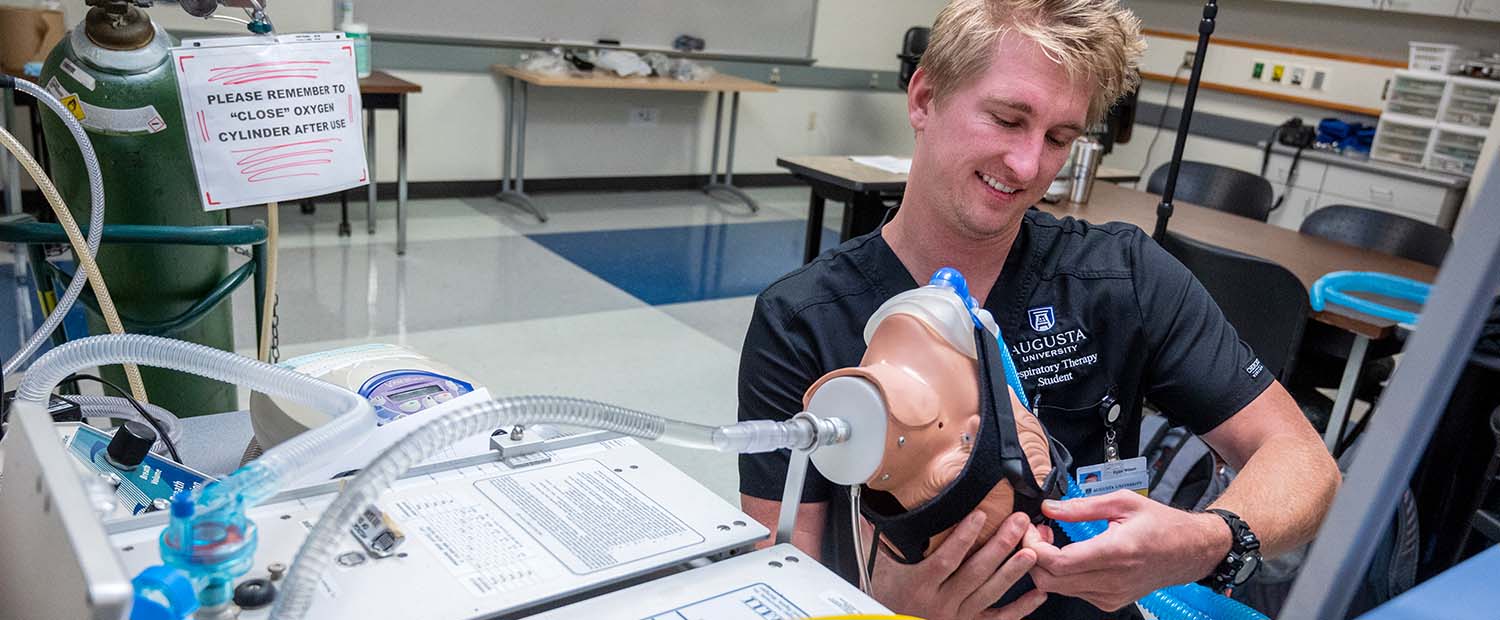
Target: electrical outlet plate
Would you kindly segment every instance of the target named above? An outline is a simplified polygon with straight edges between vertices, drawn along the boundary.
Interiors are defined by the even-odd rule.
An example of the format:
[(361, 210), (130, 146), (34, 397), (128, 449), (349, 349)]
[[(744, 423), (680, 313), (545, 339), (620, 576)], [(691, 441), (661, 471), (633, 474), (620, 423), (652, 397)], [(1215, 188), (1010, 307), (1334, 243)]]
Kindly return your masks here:
[(1195, 51), (1190, 50), (1185, 52), (1184, 50), (1181, 68), (1186, 69), (1191, 69), (1195, 61), (1196, 55)]
[(1311, 76), (1307, 86), (1310, 90), (1321, 91), (1325, 89), (1328, 75), (1327, 69), (1321, 68), (1313, 68)]
[(659, 117), (660, 109), (652, 107), (631, 107), (628, 124), (631, 126), (642, 127), (656, 127), (659, 123)]
[(1286, 80), (1287, 85), (1293, 87), (1305, 87), (1308, 83), (1311, 77), (1307, 68), (1303, 66), (1293, 66), (1288, 69)]

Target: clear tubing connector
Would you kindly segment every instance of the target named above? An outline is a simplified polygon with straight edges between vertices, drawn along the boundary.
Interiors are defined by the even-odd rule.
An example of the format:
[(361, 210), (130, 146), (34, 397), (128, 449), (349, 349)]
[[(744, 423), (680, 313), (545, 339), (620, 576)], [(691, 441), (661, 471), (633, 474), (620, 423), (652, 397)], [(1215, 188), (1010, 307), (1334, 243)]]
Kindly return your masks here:
[(57, 385), (73, 372), (106, 364), (131, 363), (190, 373), (292, 400), (332, 415), (330, 421), (284, 442), (222, 480), (209, 485), (190, 500), (183, 494), (173, 506), (172, 521), (161, 537), (161, 551), (164, 562), (188, 572), (199, 588), (200, 604), (211, 606), (229, 601), (231, 581), (248, 570), (256, 548), (255, 526), (244, 516), (244, 510), (274, 493), (299, 470), (315, 465), (356, 444), (376, 426), (376, 415), (367, 401), (358, 394), (292, 370), (198, 344), (142, 335), (103, 335), (68, 342), (40, 357), (29, 369), (17, 391), (16, 406), (45, 412), (46, 402)]
[[(101, 170), (89, 138), (85, 130), (63, 104), (43, 88), (27, 80), (16, 78), (14, 82), (16, 90), (29, 94), (52, 110), (64, 124), (76, 142), (82, 155), (88, 178), (90, 197), (90, 215), (86, 235), (86, 244), (90, 255), (97, 255), (101, 241), (104, 222), (104, 195)], [(0, 374), (8, 376), (15, 372), (28, 360), (59, 326), (82, 291), (87, 279), (81, 267), (74, 275), (58, 304), (42, 325), (0, 369)], [(32, 277), (41, 277), (40, 273)]]
[(431, 420), (385, 450), (349, 482), (325, 511), (296, 554), (270, 618), (277, 620), (299, 620), (306, 617), (319, 583), (359, 512), (372, 502), (409, 469), (453, 443), (473, 435), (517, 424), (550, 424), (600, 429), (689, 448), (726, 453), (760, 452), (833, 443), (848, 437), (848, 428), (835, 420), (811, 421), (802, 416), (785, 422), (754, 421), (719, 427), (680, 422), (621, 407), (588, 400), (555, 396), (520, 396), (471, 405)]

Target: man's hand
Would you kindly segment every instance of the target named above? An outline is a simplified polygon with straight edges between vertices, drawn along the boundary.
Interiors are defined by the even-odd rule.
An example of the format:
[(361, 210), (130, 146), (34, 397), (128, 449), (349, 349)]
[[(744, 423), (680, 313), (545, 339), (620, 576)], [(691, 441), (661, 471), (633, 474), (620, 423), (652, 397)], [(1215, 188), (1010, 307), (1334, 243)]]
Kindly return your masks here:
[(987, 516), (981, 512), (974, 512), (964, 519), (936, 550), (920, 562), (912, 565), (902, 564), (882, 553), (878, 557), (871, 585), (877, 599), (895, 611), (932, 620), (1019, 620), (1039, 607), (1047, 598), (1041, 590), (1029, 592), (1010, 605), (999, 609), (990, 609), (1036, 562), (1035, 552), (1025, 549), (1011, 553), (1033, 527), (1024, 513), (1013, 513), (983, 546), (967, 559), (968, 551), (973, 548)]
[(1037, 560), (1031, 574), (1038, 589), (1083, 599), (1106, 612), (1119, 609), (1161, 587), (1196, 581), (1211, 572), (1226, 556), (1231, 545), (1230, 532), (1223, 520), (1212, 513), (1198, 514), (1178, 510), (1129, 491), (1118, 491), (1101, 496), (1074, 500), (1043, 502), (1043, 514), (1059, 521), (1109, 520), (1109, 530), (1092, 540), (1071, 544), (1060, 549), (1038, 535), (1027, 534), (1022, 549), (1035, 552)]

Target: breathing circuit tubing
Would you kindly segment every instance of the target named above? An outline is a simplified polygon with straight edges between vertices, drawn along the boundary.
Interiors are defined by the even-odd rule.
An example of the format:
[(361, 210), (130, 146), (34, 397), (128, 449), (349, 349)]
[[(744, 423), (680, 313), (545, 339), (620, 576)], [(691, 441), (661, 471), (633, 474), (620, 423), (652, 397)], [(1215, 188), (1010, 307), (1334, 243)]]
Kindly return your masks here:
[(270, 617), (274, 620), (299, 620), (305, 616), (324, 574), (359, 513), (406, 471), (456, 441), (491, 429), (519, 424), (552, 424), (600, 429), (689, 448), (735, 454), (772, 451), (785, 448), (805, 449), (814, 445), (834, 443), (845, 437), (835, 420), (812, 421), (799, 417), (782, 423), (763, 420), (716, 427), (677, 421), (599, 402), (556, 396), (520, 396), (471, 405), (434, 419), (386, 449), (348, 483), (322, 515), (297, 552)]
[(134, 363), (190, 373), (292, 400), (318, 410), (335, 413), (330, 421), (284, 442), (222, 480), (209, 484), (193, 497), (181, 493), (172, 507), (172, 518), (161, 538), (161, 554), (166, 564), (182, 569), (200, 585), (199, 602), (206, 607), (229, 602), (232, 580), (249, 570), (257, 543), (256, 526), (244, 515), (247, 508), (270, 496), (295, 473), (338, 454), (338, 448), (356, 445), (377, 423), (371, 404), (358, 394), (295, 371), (198, 344), (144, 335), (103, 335), (71, 341), (55, 348), (33, 362), (17, 390), (15, 414), (44, 416), (49, 396), (56, 386), (74, 372), (103, 364)]
[[(1197, 584), (1182, 584), (1167, 587), (1152, 592), (1137, 601), (1138, 605), (1160, 620), (1266, 620), (1266, 616), (1250, 607)], [(992, 332), (999, 343), (1007, 383), (1023, 405), (1029, 408), (1009, 350), (1001, 336), (997, 325), (992, 321), (983, 321), (977, 310), (978, 304), (968, 293), (966, 282), (957, 270), (945, 267), (934, 274), (929, 284), (948, 287), (958, 294), (968, 308), (975, 324)], [(1067, 522), (1058, 520), (1059, 527), (1075, 542), (1082, 542), (1102, 534), (1109, 527), (1106, 521)], [(1079, 499), (1085, 497), (1072, 476), (1068, 476), (1068, 490), (1063, 499)]]
[[(0, 144), (12, 153), (33, 179), (48, 201), (67, 235), (79, 265), (63, 296), (43, 324), (0, 369), (0, 376), (12, 375), (30, 358), (60, 325), (81, 293), (86, 282), (94, 289), (104, 319), (111, 333), (124, 334), (123, 326), (94, 259), (101, 242), (104, 223), (104, 196), (102, 176), (97, 159), (86, 132), (63, 104), (45, 90), (27, 80), (0, 75), (0, 89), (11, 87), (30, 95), (50, 108), (68, 129), (78, 146), (87, 172), (91, 204), (87, 237), (82, 234), (54, 185), (34, 159), (12, 135), (0, 128)], [(147, 403), (147, 396), (138, 370), (134, 365), (126, 364), (125, 372), (132, 395), (138, 402)]]

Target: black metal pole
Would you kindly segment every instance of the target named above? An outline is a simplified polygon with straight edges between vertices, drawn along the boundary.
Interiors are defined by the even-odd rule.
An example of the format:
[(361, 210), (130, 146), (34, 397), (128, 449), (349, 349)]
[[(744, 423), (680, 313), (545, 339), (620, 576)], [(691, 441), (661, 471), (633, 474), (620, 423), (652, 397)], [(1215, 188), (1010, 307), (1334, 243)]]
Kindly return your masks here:
[(1217, 0), (1207, 0), (1198, 29), (1199, 36), (1184, 102), (1175, 139), (1173, 154), (1169, 164), (1168, 174), (1161, 201), (1158, 206), (1156, 222), (1153, 237), (1158, 243), (1162, 241), (1173, 212), (1173, 198), (1186, 140), (1190, 127), (1192, 113), (1204, 65), (1209, 40), (1214, 30), (1217, 11)]

